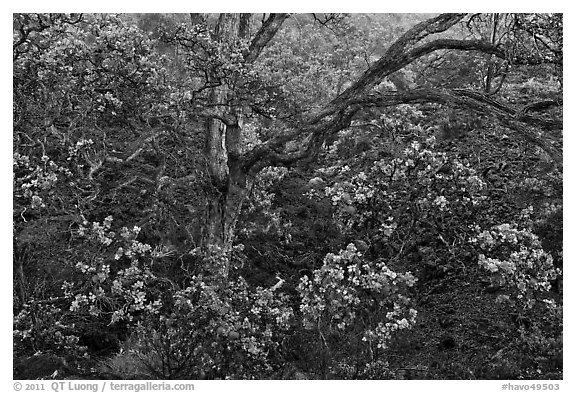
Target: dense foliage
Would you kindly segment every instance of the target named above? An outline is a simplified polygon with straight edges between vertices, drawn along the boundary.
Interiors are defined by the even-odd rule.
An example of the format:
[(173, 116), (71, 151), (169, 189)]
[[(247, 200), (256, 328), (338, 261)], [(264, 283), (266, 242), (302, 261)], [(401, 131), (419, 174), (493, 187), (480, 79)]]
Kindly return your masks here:
[(66, 360), (25, 374), (32, 378), (57, 377), (135, 379), (359, 379), (562, 378), (562, 16), (554, 14), (395, 15), (285, 14), (198, 15), (15, 14), (13, 20), (13, 288), (15, 377), (22, 376), (20, 366), (49, 355)]

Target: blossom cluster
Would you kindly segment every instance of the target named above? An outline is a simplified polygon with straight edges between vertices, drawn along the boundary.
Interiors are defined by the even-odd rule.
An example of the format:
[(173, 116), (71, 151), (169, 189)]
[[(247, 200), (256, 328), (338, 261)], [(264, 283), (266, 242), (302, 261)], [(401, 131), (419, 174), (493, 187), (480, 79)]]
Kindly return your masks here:
[(93, 240), (106, 247), (111, 245), (115, 241), (120, 245), (116, 250), (114, 256), (114, 260), (118, 260), (125, 256), (134, 262), (138, 262), (139, 257), (151, 255), (152, 247), (148, 244), (141, 243), (136, 239), (141, 230), (137, 225), (132, 228), (122, 227), (119, 234), (111, 230), (113, 216), (107, 216), (102, 223), (96, 222), (90, 223), (86, 221), (79, 225), (77, 232), (78, 236)]
[(527, 308), (532, 308), (539, 297), (538, 294), (548, 292), (551, 286), (550, 282), (562, 273), (560, 269), (554, 267), (552, 256), (543, 249), (537, 236), (529, 230), (516, 228), (518, 227), (507, 223), (494, 226), (489, 230), (482, 231), (476, 227), (477, 234), (469, 241), (480, 249), (478, 264), (490, 273), (493, 284), (502, 287), (506, 287), (511, 291), (511, 295), (500, 295), (497, 301), (509, 301), (513, 303), (518, 302)]
[(416, 279), (410, 272), (398, 273), (393, 271), (382, 261), (374, 262), (366, 261), (353, 244), (349, 244), (346, 249), (337, 254), (329, 254), (325, 257), (322, 268), (314, 271), (313, 278), (303, 277), (297, 289), (302, 297), (300, 309), (302, 313), (304, 326), (310, 329), (315, 328), (328, 331), (347, 332), (360, 332), (363, 341), (380, 348), (386, 348), (395, 331), (409, 328), (415, 323), (417, 312), (410, 307), (410, 300), (404, 293), (415, 284)]
[[(113, 216), (107, 216), (102, 223), (84, 221), (79, 227), (77, 234), (103, 248), (102, 252), (108, 255), (107, 259), (100, 257), (87, 261), (77, 263), (75, 267), (89, 278), (83, 288), (75, 288), (73, 292), (70, 286), (66, 286), (65, 295), (74, 299), (70, 307), (70, 311), (78, 311), (87, 310), (90, 315), (97, 316), (104, 314), (109, 316), (111, 324), (123, 320), (132, 321), (138, 313), (157, 313), (162, 306), (162, 301), (151, 291), (158, 278), (151, 272), (150, 267), (152, 256), (152, 247), (148, 244), (141, 243), (136, 239), (141, 229), (137, 225), (132, 228), (122, 227), (119, 233), (112, 231)], [(124, 267), (120, 260), (126, 260), (130, 262), (129, 267)], [(113, 243), (115, 251), (112, 257), (112, 252), (108, 250)]]
[[(537, 215), (534, 219), (534, 223), (537, 225), (542, 225), (546, 223), (552, 216), (557, 215), (562, 213), (563, 207), (562, 203), (549, 202), (545, 202), (538, 210)], [(529, 219), (532, 215), (534, 213), (534, 209), (530, 206), (531, 209)]]
[[(145, 356), (157, 356), (158, 348), (164, 348), (173, 363), (177, 363), (188, 356), (192, 361), (187, 366), (188, 376), (209, 374), (213, 377), (240, 378), (257, 378), (264, 372), (270, 372), (272, 362), (270, 358), (279, 345), (283, 334), (287, 333), (293, 322), (294, 314), (287, 296), (279, 291), (278, 287), (266, 288), (259, 287), (253, 288), (241, 277), (231, 279), (224, 285), (215, 285), (199, 276), (194, 276), (186, 288), (173, 292), (173, 302), (168, 309), (157, 318), (158, 324), (150, 326), (145, 334), (139, 335), (136, 350), (147, 352)], [(231, 365), (229, 359), (237, 359)]]
[(13, 177), (15, 197), (26, 201), (26, 207), (33, 209), (37, 209), (46, 207), (45, 202), (51, 191), (55, 188), (58, 181), (63, 177), (68, 177), (72, 175), (70, 171), (66, 168), (58, 165), (44, 154), (38, 159), (15, 152), (13, 155)]
[(80, 138), (75, 144), (68, 147), (68, 155), (67, 160), (70, 161), (74, 158), (78, 156), (80, 152), (84, 152), (91, 148), (94, 144), (94, 141), (90, 138), (91, 139)]
[(330, 185), (323, 187), (323, 194), (316, 188), (309, 191), (309, 197), (327, 198), (335, 208), (335, 217), (342, 227), (349, 228), (368, 222), (377, 222), (388, 225), (395, 221), (397, 227), (399, 218), (407, 213), (406, 200), (413, 201), (416, 208), (410, 211), (410, 215), (416, 215), (415, 219), (422, 220), (429, 216), (442, 218), (473, 215), (486, 199), (486, 185), (469, 163), (449, 158), (446, 153), (434, 151), (435, 138), (421, 142), (414, 141), (395, 158), (376, 160), (368, 171), (360, 171), (355, 174), (349, 166), (326, 168), (320, 174), (333, 177), (337, 180)]
[[(65, 348), (74, 347), (75, 337), (72, 333), (79, 329), (70, 324), (50, 325), (35, 328), (32, 313), (25, 311), (34, 308), (37, 316), (39, 312), (46, 316), (46, 320), (63, 321), (69, 319), (114, 324), (122, 321), (135, 323), (146, 315), (157, 315), (164, 305), (161, 288), (162, 282), (149, 268), (152, 261), (151, 247), (136, 240), (141, 228), (135, 226), (131, 229), (123, 227), (118, 231), (113, 231), (113, 216), (108, 216), (101, 222), (82, 222), (76, 232), (86, 254), (81, 254), (73, 265), (77, 277), (72, 281), (64, 281), (61, 287), (61, 294), (57, 303), (37, 304), (33, 302), (25, 304), (20, 316), (14, 320), (14, 335), (24, 342), (35, 342), (43, 340), (56, 347)], [(21, 326), (33, 326), (23, 330)]]
[(76, 352), (81, 355), (85, 353), (86, 347), (78, 346), (79, 340), (76, 324), (62, 316), (64, 310), (54, 304), (48, 303), (44, 304), (36, 303), (25, 304), (25, 305), (13, 319), (13, 332), (14, 344), (31, 343), (53, 349), (62, 349), (70, 353)]

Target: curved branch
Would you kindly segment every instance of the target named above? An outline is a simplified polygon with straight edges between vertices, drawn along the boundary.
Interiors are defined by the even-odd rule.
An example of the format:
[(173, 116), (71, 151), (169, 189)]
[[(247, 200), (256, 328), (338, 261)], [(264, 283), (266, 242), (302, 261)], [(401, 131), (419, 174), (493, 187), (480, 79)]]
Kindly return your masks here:
[(531, 103), (525, 106), (521, 110), (521, 112), (524, 113), (544, 111), (550, 108), (562, 106), (563, 104), (563, 100), (564, 99), (560, 98), (556, 100), (547, 100)]
[(268, 18), (262, 25), (260, 29), (256, 34), (249, 46), (248, 50), (244, 56), (244, 60), (248, 63), (254, 62), (266, 46), (269, 43), (280, 28), (285, 19), (290, 15), (286, 13), (282, 13), (278, 14), (271, 14)]
[(446, 31), (464, 18), (466, 14), (443, 14), (420, 23), (409, 30), (391, 45), (382, 57), (376, 62), (351, 86), (335, 98), (308, 121), (312, 124), (318, 123), (325, 117), (345, 109), (355, 97), (365, 94), (389, 75), (405, 67), (421, 57), (438, 50), (448, 49), (468, 51), (477, 51), (492, 54), (504, 58), (506, 54), (497, 47), (486, 41), (474, 40), (439, 39), (425, 43), (418, 47), (413, 47), (428, 36)]
[[(297, 162), (308, 161), (317, 157), (327, 137), (349, 127), (354, 116), (360, 108), (358, 105), (354, 105), (326, 119), (321, 123), (314, 125), (305, 125), (301, 128), (294, 128), (283, 134), (256, 147), (242, 157), (242, 166), (244, 171), (254, 173), (265, 166), (276, 165), (283, 165), (288, 166)], [(286, 153), (282, 151), (287, 142), (298, 140), (300, 148), (294, 152), (290, 152)]]
[(438, 50), (447, 50), (476, 51), (494, 55), (502, 59), (506, 60), (505, 52), (488, 41), (480, 40), (468, 40), (446, 39), (438, 39), (424, 44), (419, 47), (412, 50), (405, 57), (405, 61), (409, 61), (406, 65), (423, 56)]
[[(446, 31), (464, 18), (467, 14), (444, 14), (420, 23), (409, 30), (391, 45), (384, 55), (367, 70), (356, 82), (321, 109), (304, 121), (299, 129), (295, 128), (257, 147), (243, 157), (243, 167), (247, 170), (274, 164), (288, 164), (315, 155), (327, 136), (348, 127), (353, 116), (360, 108), (370, 106), (390, 106), (409, 103), (428, 103), (432, 102), (469, 108), (479, 113), (496, 115), (501, 122), (544, 150), (559, 164), (562, 160), (561, 146), (557, 146), (544, 135), (528, 128), (526, 124), (537, 126), (549, 130), (561, 130), (563, 122), (546, 119), (542, 117), (530, 114), (531, 106), (526, 107), (522, 110), (516, 110), (483, 94), (461, 89), (450, 90), (442, 89), (433, 90), (421, 89), (369, 94), (370, 90), (391, 74), (400, 70), (423, 56), (439, 50), (477, 51), (506, 59), (506, 53), (497, 46), (487, 41), (475, 40), (437, 39), (415, 46), (428, 36)], [(308, 136), (304, 145), (295, 153), (285, 154), (280, 152), (288, 141), (300, 140), (304, 136)]]
[[(363, 96), (352, 101), (348, 109), (320, 124), (291, 131), (257, 147), (243, 157), (243, 166), (246, 171), (250, 170), (254, 172), (267, 165), (290, 165), (295, 162), (314, 158), (318, 153), (322, 145), (328, 136), (349, 127), (352, 119), (359, 109), (373, 106), (384, 107), (394, 106), (402, 104), (425, 104), (434, 102), (440, 104), (467, 108), (484, 115), (495, 115), (504, 126), (517, 132), (527, 141), (543, 149), (558, 166), (562, 166), (562, 147), (552, 139), (561, 137), (562, 122), (544, 119), (540, 117), (529, 115), (525, 109), (533, 106), (528, 105), (518, 110), (495, 100), (489, 96), (472, 91), (461, 89), (416, 89), (399, 92), (376, 93)], [(290, 153), (284, 153), (280, 151), (286, 142), (294, 139), (295, 135), (309, 135), (298, 151)], [(531, 125), (550, 130), (552, 134), (547, 134), (531, 129), (525, 125)], [(537, 107), (541, 104), (536, 102)]]
[(445, 89), (416, 89), (411, 91), (391, 93), (382, 93), (372, 94), (355, 100), (355, 104), (366, 106), (394, 106), (399, 104), (436, 102), (437, 103), (468, 108), (478, 113), (495, 115), (505, 126), (517, 132), (525, 139), (543, 149), (559, 166), (562, 162), (562, 149), (547, 134), (530, 129), (527, 125), (537, 126), (552, 131), (552, 135), (561, 139), (562, 122), (544, 119), (540, 117), (527, 114), (524, 108), (517, 110), (480, 93), (462, 89), (449, 90)]

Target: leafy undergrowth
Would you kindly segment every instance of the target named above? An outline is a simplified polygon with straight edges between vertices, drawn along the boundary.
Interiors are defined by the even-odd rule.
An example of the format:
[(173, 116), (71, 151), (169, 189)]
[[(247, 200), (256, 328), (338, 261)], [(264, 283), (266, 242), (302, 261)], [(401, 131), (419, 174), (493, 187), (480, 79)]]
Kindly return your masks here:
[[(390, 379), (563, 379), (561, 306), (552, 312), (541, 304), (532, 307), (516, 307), (497, 301), (506, 294), (505, 288), (495, 284), (478, 264), (478, 254), (463, 243), (451, 248), (444, 239), (449, 233), (435, 232), (433, 227), (422, 232), (420, 237), (408, 242), (401, 257), (388, 260), (388, 266), (398, 272), (413, 271), (418, 280), (411, 293), (419, 316), (411, 329), (398, 331), (386, 352), (368, 360), (360, 354), (355, 358), (354, 348), (347, 348), (339, 353), (317, 344), (319, 336), (301, 334), (299, 343), (293, 340), (287, 356), (298, 370), (305, 370), (307, 378)], [(362, 236), (360, 231), (346, 233), (332, 229), (336, 235), (328, 236), (335, 215), (326, 202), (314, 204), (302, 196), (311, 186), (296, 175), (282, 181), (276, 192), (276, 206), (291, 222), (292, 243), (281, 242), (281, 236), (271, 236), (264, 242), (254, 242), (246, 249), (254, 263), (246, 272), (260, 285), (273, 285), (277, 274), (296, 286), (302, 274), (317, 268), (326, 250), (318, 246), (330, 244), (331, 249)], [(491, 176), (492, 168), (497, 168), (507, 146), (500, 146), (496, 149), (485, 148), (491, 154), (484, 165), (489, 203), (473, 223), (486, 226), (518, 221), (532, 227), (534, 232), (542, 241), (542, 248), (554, 257), (554, 266), (562, 268), (562, 228), (561, 192), (557, 182), (526, 189), (518, 176), (522, 162), (508, 164), (513, 168)], [(450, 156), (466, 156), (469, 145), (444, 145)], [(549, 296), (562, 305), (561, 279), (554, 279)], [(377, 258), (383, 251), (372, 246), (365, 252), (372, 258)], [(523, 168), (541, 178), (547, 178), (547, 173), (537, 173), (537, 168)], [(311, 172), (303, 177), (311, 178), (315, 173)], [(457, 219), (453, 223), (465, 225)], [(318, 236), (325, 236), (320, 242)]]
[[(478, 253), (467, 241), (454, 248), (444, 239), (451, 235), (425, 225), (416, 237), (409, 237), (401, 247), (370, 245), (356, 239), (362, 232), (343, 231), (334, 213), (338, 209), (324, 200), (317, 201), (305, 195), (309, 187), (303, 176), (288, 176), (275, 191), (275, 200), (265, 215), (255, 213), (251, 219), (260, 230), (244, 232), (242, 266), (238, 272), (247, 281), (197, 304), (198, 287), (175, 292), (155, 281), (149, 273), (133, 271), (134, 279), (126, 275), (125, 299), (139, 298), (138, 279), (159, 287), (148, 293), (149, 309), (162, 311), (160, 319), (152, 314), (140, 325), (127, 329), (120, 324), (110, 328), (102, 322), (85, 321), (86, 330), (75, 343), (85, 348), (85, 355), (70, 352), (65, 356), (28, 354), (15, 359), (15, 377), (37, 378), (156, 379), (178, 378), (373, 379), (562, 379), (562, 307), (551, 310), (539, 303), (532, 307), (518, 306), (497, 300), (508, 293), (504, 285), (496, 285), (479, 261)], [(417, 312), (416, 322), (405, 321), (407, 329), (398, 329), (378, 347), (367, 347), (361, 338), (370, 336), (371, 324), (349, 318), (352, 328), (329, 327), (338, 309), (334, 299), (342, 302), (338, 286), (324, 287), (336, 289), (335, 296), (324, 304), (330, 311), (322, 329), (303, 327), (301, 322), (315, 318), (314, 312), (304, 315), (301, 307), (303, 295), (310, 298), (320, 288), (297, 289), (302, 280), (312, 280), (332, 261), (349, 263), (385, 261), (389, 272), (412, 272), (417, 281), (407, 289), (412, 306)], [(550, 208), (545, 218), (533, 221), (534, 232), (543, 235), (542, 248), (555, 256), (556, 267), (561, 267), (561, 210)], [(222, 300), (252, 319), (249, 309), (259, 302), (270, 305), (262, 308), (258, 317), (286, 318), (280, 330), (269, 330), (270, 322), (247, 321), (223, 312)], [(138, 232), (123, 230), (124, 254), (130, 249), (143, 258), (146, 254), (145, 247), (134, 239)], [(493, 194), (491, 210), (500, 212), (503, 217), (512, 217), (516, 208), (506, 204), (502, 194)], [(111, 220), (91, 229), (98, 244), (109, 242)], [(82, 265), (78, 267), (90, 281), (106, 283), (107, 275)], [(173, 293), (194, 303), (174, 305), (165, 293)], [(557, 279), (551, 295), (558, 304), (562, 304), (561, 286)], [(252, 293), (248, 288), (273, 288), (282, 280), (279, 299), (272, 289)], [(328, 253), (346, 242), (351, 253), (334, 255)], [(291, 311), (284, 314), (277, 310), (285, 306), (294, 310), (296, 319), (289, 322)], [(184, 361), (178, 370), (165, 369), (165, 364)], [(151, 300), (162, 290), (162, 307)], [(510, 233), (531, 237), (530, 233), (506, 229)], [(275, 215), (282, 218), (269, 225), (265, 222)], [(26, 365), (43, 364), (37, 370), (25, 369)], [(188, 359), (202, 358), (204, 363), (188, 363)], [(249, 367), (243, 371), (234, 366), (234, 362)], [(324, 270), (325, 278), (334, 278), (330, 270)], [(494, 215), (487, 215), (485, 222), (492, 224)], [(90, 300), (81, 296), (80, 300), (87, 306)], [(361, 303), (370, 297), (358, 301), (369, 311), (371, 306)], [(319, 279), (316, 284), (326, 286), (326, 280)], [(209, 365), (215, 362), (220, 368), (215, 370)], [(114, 284), (111, 291), (120, 291)], [(183, 343), (189, 352), (182, 352)], [(257, 342), (249, 337), (261, 337)]]
[[(562, 343), (530, 351), (520, 337), (519, 329), (526, 329), (529, 318), (520, 319), (517, 315), (510, 313), (506, 306), (495, 303), (496, 293), (490, 292), (489, 285), (476, 275), (473, 270), (453, 273), (439, 279), (416, 285), (418, 318), (412, 329), (403, 331), (396, 336), (382, 359), (370, 364), (355, 364), (350, 357), (328, 361), (309, 350), (318, 345), (315, 335), (294, 336), (286, 342), (286, 359), (290, 362), (270, 378), (281, 379), (431, 379), (444, 380), (467, 379), (562, 379)], [(56, 378), (77, 379), (147, 379), (153, 377), (137, 356), (127, 353), (110, 357), (96, 357), (69, 361), (64, 368), (58, 358), (54, 369), (43, 370), (50, 365), (42, 359), (41, 375), (32, 375), (33, 379), (49, 377), (55, 370), (59, 370)], [(15, 368), (19, 364), (34, 365), (27, 357), (15, 362)], [(559, 327), (555, 326), (543, 335), (555, 336)]]

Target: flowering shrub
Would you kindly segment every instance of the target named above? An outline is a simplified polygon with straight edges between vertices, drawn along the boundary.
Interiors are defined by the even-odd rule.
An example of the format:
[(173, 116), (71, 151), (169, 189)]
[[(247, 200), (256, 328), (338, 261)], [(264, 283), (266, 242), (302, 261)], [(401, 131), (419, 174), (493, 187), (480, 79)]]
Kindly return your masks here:
[(297, 289), (302, 297), (301, 311), (304, 326), (309, 329), (316, 329), (320, 332), (342, 334), (352, 333), (361, 335), (362, 339), (370, 348), (385, 349), (396, 331), (409, 328), (415, 323), (417, 312), (410, 307), (410, 300), (405, 293), (409, 287), (413, 286), (416, 280), (411, 273), (397, 273), (388, 268), (383, 262), (371, 263), (363, 259), (354, 245), (351, 244), (337, 255), (329, 253), (325, 258), (322, 267), (314, 272), (313, 280), (303, 276)]
[[(19, 313), (14, 316), (13, 321), (13, 332), (14, 344), (16, 348), (28, 348), (35, 352), (42, 350), (63, 350), (69, 354), (75, 354), (84, 355), (86, 351), (86, 347), (78, 346), (79, 338), (78, 331), (75, 318), (70, 318), (70, 313), (61, 307), (55, 302), (30, 302), (24, 305)], [(56, 301), (59, 299), (50, 299)]]
[[(431, 223), (436, 226), (438, 231), (462, 225), (448, 225), (448, 221), (472, 219), (486, 199), (486, 184), (468, 164), (448, 157), (446, 153), (433, 151), (435, 140), (433, 136), (423, 143), (414, 142), (402, 152), (400, 156), (391, 160), (381, 160), (374, 162), (369, 171), (361, 171), (354, 175), (348, 165), (335, 170), (336, 182), (331, 186), (324, 188), (324, 194), (336, 209), (336, 217), (344, 229), (363, 228), (367, 230), (376, 229), (381, 240), (387, 240), (398, 227), (409, 229), (408, 222)], [(323, 197), (317, 191), (313, 190), (310, 196)]]
[(550, 282), (561, 273), (560, 269), (554, 268), (552, 256), (543, 250), (538, 237), (528, 230), (522, 230), (510, 224), (502, 224), (493, 227), (489, 230), (481, 231), (477, 228), (478, 234), (470, 240), (482, 250), (478, 257), (478, 264), (490, 273), (491, 280), (494, 285), (509, 288), (511, 295), (499, 295), (498, 301), (509, 301), (514, 304), (518, 303), (526, 308), (532, 308), (540, 294), (547, 292), (551, 286)]
[(293, 312), (289, 306), (287, 296), (278, 292), (278, 287), (253, 289), (241, 278), (229, 281), (228, 285), (211, 285), (203, 281), (201, 277), (196, 276), (188, 287), (173, 294), (174, 299), (166, 313), (140, 324), (133, 338), (126, 347), (140, 362), (152, 377), (164, 379), (193, 378), (231, 378), (238, 379), (261, 378), (274, 370), (274, 363), (280, 367), (275, 354), (282, 337), (292, 324)]
[[(489, 273), (492, 284), (506, 293), (497, 295), (496, 301), (506, 303), (517, 310), (518, 320), (525, 322), (520, 324), (518, 342), (524, 347), (523, 351), (531, 356), (531, 361), (536, 361), (539, 370), (550, 366), (555, 370), (562, 361), (562, 330), (563, 322), (561, 298), (559, 304), (550, 291), (552, 282), (562, 273), (560, 269), (554, 267), (552, 256), (543, 249), (537, 236), (528, 229), (519, 229), (516, 225), (502, 224), (483, 231), (476, 227), (477, 235), (470, 240), (479, 248), (478, 264)], [(530, 215), (532, 209), (526, 209), (525, 214)]]
[[(32, 122), (38, 119), (82, 118), (82, 122), (96, 124), (102, 121), (117, 121), (145, 102), (162, 88), (166, 71), (162, 66), (162, 57), (153, 50), (153, 42), (142, 34), (138, 28), (124, 23), (119, 16), (105, 15), (85, 15), (76, 23), (67, 23), (70, 17), (62, 15), (58, 18), (44, 16), (47, 28), (37, 33), (32, 43), (25, 46), (14, 62), (15, 84), (15, 115), (20, 116), (32, 111), (35, 115), (25, 121)], [(36, 89), (43, 94), (34, 94)], [(157, 111), (156, 104), (152, 110)]]
[(399, 379), (395, 371), (390, 369), (388, 361), (383, 360), (374, 360), (376, 361), (371, 361), (364, 364), (356, 365), (351, 364), (349, 361), (340, 361), (331, 368), (331, 374), (335, 375), (338, 379), (355, 380), (359, 379), (366, 380)]
[[(400, 191), (397, 186), (410, 182), (410, 188), (414, 187), (412, 196), (422, 213), (431, 209), (442, 212), (453, 211), (456, 206), (464, 206), (469, 208), (477, 205), (486, 198), (482, 193), (486, 186), (483, 180), (478, 177), (475, 170), (471, 168), (469, 164), (463, 164), (455, 160), (450, 160), (446, 154), (432, 151), (434, 144), (434, 138), (430, 138), (424, 146), (418, 142), (414, 142), (403, 152), (401, 157), (390, 160), (381, 160), (374, 163), (368, 173), (363, 172), (350, 176), (350, 168), (346, 165), (339, 170), (339, 177), (352, 177), (350, 181), (337, 182), (334, 186), (325, 188), (324, 192), (331, 200), (333, 205), (338, 206), (350, 205), (367, 208), (376, 204), (386, 208), (388, 213), (392, 212), (395, 206), (389, 204), (399, 197), (394, 193)], [(356, 219), (361, 221), (369, 218), (371, 212), (362, 210), (364, 217)]]
[(144, 315), (157, 313), (162, 306), (162, 288), (164, 281), (155, 276), (150, 267), (152, 260), (151, 246), (135, 240), (141, 229), (135, 226), (131, 229), (123, 227), (118, 234), (112, 230), (113, 217), (109, 216), (102, 222), (84, 223), (79, 226), (77, 233), (78, 238), (82, 240), (86, 255), (79, 255), (80, 260), (71, 267), (75, 270), (74, 280), (64, 281), (61, 287), (61, 296), (52, 298), (45, 302), (30, 301), (14, 319), (14, 335), (24, 343), (66, 349), (78, 342), (78, 332), (82, 330), (82, 326), (95, 325), (112, 325), (122, 321), (135, 322)]
[[(27, 304), (14, 320), (14, 335), (22, 344), (29, 343), (34, 347), (86, 351), (85, 347), (78, 347), (79, 336), (85, 325), (115, 326), (122, 322), (137, 327), (134, 337), (124, 345), (126, 350), (133, 354), (151, 377), (172, 378), (197, 377), (209, 375), (213, 377), (254, 378), (273, 371), (274, 357), (283, 333), (287, 331), (293, 322), (293, 312), (289, 305), (288, 296), (279, 292), (284, 280), (270, 288), (251, 288), (241, 277), (224, 282), (210, 278), (210, 269), (193, 277), (185, 289), (180, 290), (166, 279), (154, 275), (152, 268), (158, 249), (136, 240), (141, 228), (135, 226), (113, 231), (113, 218), (109, 215), (101, 222), (82, 222), (76, 233), (92, 256), (76, 263), (73, 267), (78, 275), (74, 281), (65, 281), (62, 287), (62, 295), (53, 303)], [(213, 268), (225, 262), (230, 255), (213, 250), (204, 262)], [(38, 319), (42, 321), (41, 325), (32, 322)], [(242, 247), (234, 247), (235, 254)]]
[(64, 178), (71, 176), (73, 174), (66, 168), (58, 165), (46, 155), (42, 155), (39, 159), (15, 152), (13, 155), (13, 178), (14, 195), (17, 205), (24, 205), (24, 212), (28, 207), (33, 210), (37, 210), (46, 207), (45, 200), (52, 194), (57, 182)]
[[(110, 324), (123, 320), (131, 321), (142, 312), (157, 313), (162, 304), (159, 294), (153, 291), (154, 286), (158, 284), (159, 280), (149, 268), (152, 261), (152, 250), (150, 245), (139, 242), (136, 238), (141, 230), (136, 225), (131, 229), (122, 226), (119, 234), (111, 230), (112, 217), (108, 215), (102, 223), (94, 222), (90, 225), (87, 221), (81, 224), (77, 232), (78, 236), (85, 238), (89, 241), (101, 246), (102, 254), (108, 257), (97, 257), (89, 261), (78, 262), (75, 266), (85, 278), (82, 285), (65, 282), (63, 289), (66, 297), (73, 299), (69, 310), (81, 313), (86, 312), (94, 317), (102, 315), (110, 319)], [(112, 256), (111, 248), (116, 250)]]
[(518, 193), (530, 194), (543, 197), (558, 197), (558, 183), (562, 184), (562, 175), (555, 172), (553, 172), (543, 177), (527, 177), (511, 182), (511, 188)]

